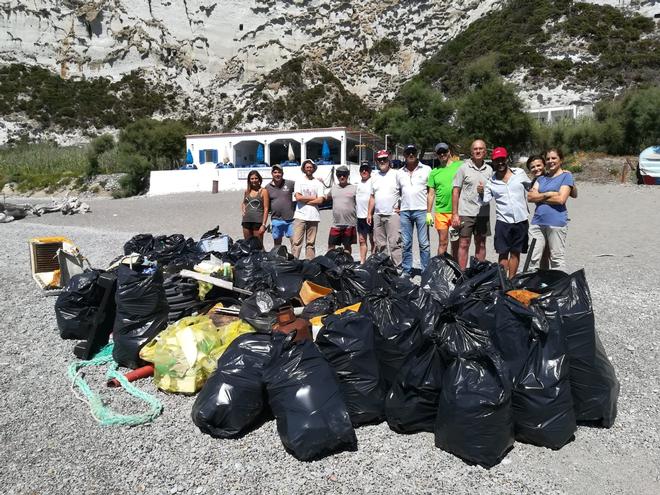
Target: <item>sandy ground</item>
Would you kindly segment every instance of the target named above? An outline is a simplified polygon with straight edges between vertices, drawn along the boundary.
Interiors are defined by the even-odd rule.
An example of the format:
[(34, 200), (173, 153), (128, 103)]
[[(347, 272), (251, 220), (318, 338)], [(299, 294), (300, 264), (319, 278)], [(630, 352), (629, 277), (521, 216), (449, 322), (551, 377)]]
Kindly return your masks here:
[[(136, 233), (181, 233), (196, 237), (216, 225), (235, 238), (240, 236), (239, 209), (240, 193), (180, 195), (120, 200), (92, 199), (92, 213), (65, 217), (55, 213), (0, 226), (5, 249), (0, 256), (2, 275), (0, 362), (0, 466), (0, 481), (3, 493), (265, 493), (315, 492), (434, 493), (660, 493), (659, 372), (660, 270), (660, 188), (580, 183), (580, 198), (569, 202), (570, 224), (567, 258), (569, 270), (584, 268), (591, 288), (599, 333), (621, 382), (617, 424), (607, 430), (579, 426), (575, 441), (557, 452), (518, 443), (502, 463), (489, 471), (469, 465), (434, 447), (432, 434), (396, 435), (384, 424), (357, 429), (359, 451), (344, 453), (313, 463), (300, 463), (283, 451), (272, 421), (239, 441), (220, 441), (201, 434), (189, 420), (193, 398), (159, 393), (148, 382), (142, 386), (165, 402), (165, 413), (150, 426), (134, 428), (101, 428), (92, 420), (85, 405), (73, 398), (65, 372), (72, 359), (72, 342), (59, 340), (53, 310), (54, 299), (43, 296), (30, 278), (27, 241), (34, 236), (65, 235), (73, 239), (95, 266), (102, 267), (122, 250), (123, 243)], [(324, 250), (331, 212), (323, 212), (318, 249)], [(432, 235), (432, 250), (437, 248), (437, 235)], [(495, 259), (491, 240), (488, 259)]]

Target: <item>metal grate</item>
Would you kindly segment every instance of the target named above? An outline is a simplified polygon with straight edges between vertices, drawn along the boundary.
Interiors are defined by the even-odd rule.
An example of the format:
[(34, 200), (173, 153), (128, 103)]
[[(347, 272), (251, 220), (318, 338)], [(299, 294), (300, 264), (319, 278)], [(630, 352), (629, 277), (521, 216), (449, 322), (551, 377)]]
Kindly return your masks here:
[(48, 243), (38, 243), (32, 244), (34, 265), (33, 266), (34, 273), (50, 272), (60, 269), (59, 263), (57, 257), (57, 251), (62, 248), (62, 242), (52, 242)]

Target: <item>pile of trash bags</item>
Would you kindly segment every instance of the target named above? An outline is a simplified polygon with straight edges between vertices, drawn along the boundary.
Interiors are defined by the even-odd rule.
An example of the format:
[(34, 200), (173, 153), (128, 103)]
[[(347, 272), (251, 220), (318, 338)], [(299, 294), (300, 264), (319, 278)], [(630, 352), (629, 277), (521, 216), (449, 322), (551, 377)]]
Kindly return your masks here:
[[(472, 464), (491, 467), (500, 462), (517, 441), (557, 450), (573, 440), (578, 424), (610, 428), (616, 419), (619, 383), (596, 332), (592, 303), (584, 271), (568, 274), (556, 271), (524, 273), (509, 281), (498, 264), (473, 260), (464, 272), (450, 256), (434, 257), (417, 284), (399, 276), (389, 257), (383, 254), (373, 255), (361, 266), (343, 251), (333, 251), (312, 260), (294, 260), (282, 246), (266, 253), (257, 240), (230, 242), (226, 251), (209, 253), (199, 249), (200, 243), (177, 235), (155, 237), (144, 233), (125, 243), (126, 258), (117, 264), (116, 313), (113, 326), (114, 358), (121, 366), (132, 368), (155, 362), (157, 386), (168, 392), (198, 393), (192, 408), (192, 420), (202, 432), (223, 439), (242, 437), (274, 417), (284, 449), (298, 459), (308, 461), (341, 451), (358, 449), (355, 427), (385, 421), (394, 432), (408, 434), (423, 431), (435, 433), (435, 446)], [(91, 274), (72, 282), (55, 304), (63, 338), (83, 338), (85, 324), (96, 301)], [(204, 262), (224, 270), (202, 272), (233, 283), (204, 288), (205, 300), (193, 297), (196, 280), (179, 274)], [(178, 297), (178, 305), (192, 310), (175, 322), (167, 297)], [(234, 322), (231, 329), (212, 320), (218, 311)], [(176, 283), (182, 283), (186, 291), (177, 294)], [(215, 228), (204, 236), (222, 236)]]

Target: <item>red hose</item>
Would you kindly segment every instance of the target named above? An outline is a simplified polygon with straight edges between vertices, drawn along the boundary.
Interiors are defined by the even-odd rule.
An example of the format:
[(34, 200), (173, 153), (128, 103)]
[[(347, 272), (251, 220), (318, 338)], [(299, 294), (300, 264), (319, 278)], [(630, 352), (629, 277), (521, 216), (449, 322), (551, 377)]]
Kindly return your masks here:
[[(129, 382), (137, 381), (136, 380), (148, 377), (153, 376), (154, 372), (154, 365), (147, 365), (126, 373), (124, 376)], [(121, 386), (120, 382), (116, 379), (112, 379), (107, 382), (107, 386), (113, 388)]]

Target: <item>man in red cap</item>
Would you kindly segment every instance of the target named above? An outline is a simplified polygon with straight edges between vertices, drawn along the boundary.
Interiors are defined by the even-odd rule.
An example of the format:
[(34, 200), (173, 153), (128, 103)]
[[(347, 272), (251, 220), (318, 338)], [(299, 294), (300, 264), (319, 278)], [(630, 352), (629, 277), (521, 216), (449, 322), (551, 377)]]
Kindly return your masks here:
[(400, 198), (399, 185), (397, 179), (397, 171), (390, 167), (389, 151), (381, 150), (375, 154), (379, 171), (373, 176), (371, 196), (368, 208), (367, 223), (373, 225), (374, 240), (377, 252), (386, 252), (389, 248), (389, 253), (395, 266), (400, 268), (402, 260), (402, 253), (399, 212)]
[(507, 150), (503, 147), (496, 147), (492, 153), (492, 163), (495, 171), (492, 177), (486, 182), (481, 200), (482, 204), (487, 204), (494, 198), (496, 205), (496, 218), (494, 246), (499, 258), (499, 262), (508, 272), (509, 278), (515, 276), (519, 265), (520, 253), (526, 253), (528, 246), (528, 219), (529, 213), (527, 199), (527, 193), (532, 182), (521, 168), (509, 168)]

